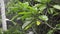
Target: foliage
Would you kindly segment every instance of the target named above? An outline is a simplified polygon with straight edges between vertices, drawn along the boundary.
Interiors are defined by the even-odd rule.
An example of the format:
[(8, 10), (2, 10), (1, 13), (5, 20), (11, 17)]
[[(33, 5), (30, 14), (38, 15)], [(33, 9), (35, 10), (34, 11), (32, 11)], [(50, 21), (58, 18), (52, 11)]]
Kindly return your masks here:
[[(19, 20), (19, 21), (22, 20), (22, 22), (24, 24), (20, 25), (21, 23), (19, 22), (20, 24), (19, 24), (20, 25), (19, 27), (21, 28), (23, 34), (23, 32), (27, 31), (32, 28), (35, 34), (37, 33), (37, 34), (53, 34), (55, 30), (60, 30), (60, 25), (57, 24), (60, 24), (59, 22), (60, 22), (60, 19), (59, 19), (60, 15), (59, 14), (60, 12), (59, 12), (60, 11), (60, 5), (58, 3), (54, 3), (54, 1), (51, 0), (33, 0), (33, 1), (32, 0), (29, 0), (29, 1), (25, 0), (21, 2), (19, 0), (11, 0), (10, 2), (8, 2), (8, 4), (7, 4), (6, 8), (7, 8), (6, 15), (8, 19), (10, 19), (11, 22), (13, 22), (15, 25), (18, 25), (16, 21)], [(7, 33), (11, 33), (12, 34), (13, 32), (15, 32), (15, 34), (18, 33), (20, 34), (20, 32), (17, 27), (17, 29), (12, 28), (14, 31), (12, 32), (12, 33), (11, 32), (12, 30), (10, 31), (10, 30), (7, 31)], [(43, 32), (41, 33), (42, 29), (47, 29), (45, 31), (43, 30)], [(31, 27), (34, 27), (34, 28)], [(30, 2), (30, 1), (32, 1)], [(45, 25), (47, 25), (45, 26)], [(59, 27), (57, 28), (57, 27)], [(56, 26), (57, 25), (57, 26)], [(16, 30), (17, 30), (17, 31)], [(18, 32), (17, 32), (18, 31)], [(49, 32), (48, 32), (49, 31)]]

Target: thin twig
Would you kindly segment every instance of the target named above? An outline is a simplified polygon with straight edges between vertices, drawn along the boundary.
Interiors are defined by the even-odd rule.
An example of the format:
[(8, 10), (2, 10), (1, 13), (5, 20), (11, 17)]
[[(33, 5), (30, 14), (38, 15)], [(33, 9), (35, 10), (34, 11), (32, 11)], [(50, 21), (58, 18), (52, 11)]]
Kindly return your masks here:
[(32, 28), (35, 34), (37, 34), (37, 33), (34, 28), (33, 26)]
[(47, 23), (45, 23), (46, 25), (53, 29), (55, 28), (53, 27)]

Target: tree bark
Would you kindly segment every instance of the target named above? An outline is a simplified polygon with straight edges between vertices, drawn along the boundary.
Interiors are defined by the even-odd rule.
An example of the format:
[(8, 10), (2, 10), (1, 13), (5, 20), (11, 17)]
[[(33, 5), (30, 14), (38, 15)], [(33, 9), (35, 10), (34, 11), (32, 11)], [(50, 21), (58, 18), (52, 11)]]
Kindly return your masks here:
[(6, 17), (5, 13), (5, 9), (4, 0), (0, 0), (1, 6), (1, 11), (2, 21), (2, 25), (3, 31), (6, 31), (7, 29)]

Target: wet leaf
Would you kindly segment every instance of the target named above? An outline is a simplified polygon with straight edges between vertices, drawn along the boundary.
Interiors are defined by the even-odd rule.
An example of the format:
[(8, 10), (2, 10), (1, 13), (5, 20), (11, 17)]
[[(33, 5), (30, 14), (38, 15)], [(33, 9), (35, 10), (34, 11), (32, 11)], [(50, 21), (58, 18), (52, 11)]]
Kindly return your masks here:
[(48, 20), (48, 17), (46, 15), (42, 15), (38, 17), (41, 18), (39, 19), (46, 21)]
[(54, 5), (53, 8), (60, 10), (60, 5)]

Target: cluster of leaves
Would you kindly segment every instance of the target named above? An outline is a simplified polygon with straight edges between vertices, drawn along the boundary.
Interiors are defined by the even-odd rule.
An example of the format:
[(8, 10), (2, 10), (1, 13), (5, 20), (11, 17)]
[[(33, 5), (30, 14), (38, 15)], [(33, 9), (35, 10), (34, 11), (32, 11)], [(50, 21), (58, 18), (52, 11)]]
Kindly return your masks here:
[[(37, 26), (40, 22), (39, 23), (40, 20), (38, 19), (44, 20), (42, 21), (47, 21), (48, 19), (48, 17), (47, 16), (43, 14), (44, 9), (46, 9), (46, 5), (44, 4), (37, 4), (34, 6), (33, 7), (29, 6), (29, 3), (27, 2), (24, 3), (18, 2), (14, 4), (12, 4), (14, 5), (7, 8), (10, 9), (10, 12), (8, 11), (10, 14), (11, 11), (16, 12), (17, 12), (17, 15), (13, 16), (11, 20), (13, 20), (19, 16), (21, 20), (22, 18), (23, 22), (25, 22), (22, 27), (22, 29), (26, 28), (27, 29), (31, 26), (33, 25), (31, 24), (35, 24), (32, 22), (37, 22)], [(20, 17), (20, 15), (21, 15), (21, 16)], [(28, 25), (30, 26), (27, 26)]]

